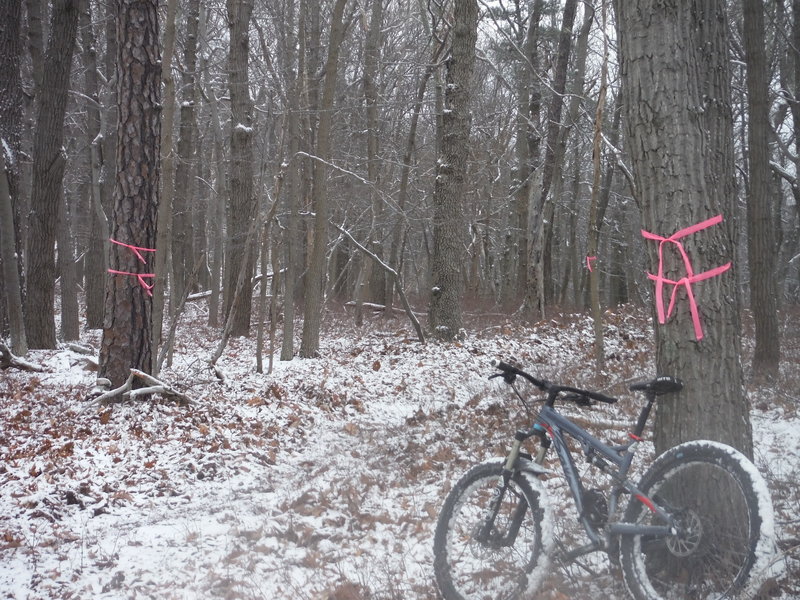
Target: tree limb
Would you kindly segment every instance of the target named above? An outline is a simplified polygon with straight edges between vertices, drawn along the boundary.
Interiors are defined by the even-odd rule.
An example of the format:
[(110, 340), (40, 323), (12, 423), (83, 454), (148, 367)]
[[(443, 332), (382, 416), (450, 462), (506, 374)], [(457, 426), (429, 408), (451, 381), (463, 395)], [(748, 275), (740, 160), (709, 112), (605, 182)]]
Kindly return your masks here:
[(379, 257), (357, 241), (353, 237), (348, 231), (331, 221), (331, 224), (351, 241), (358, 249), (369, 257), (374, 261), (393, 278), (395, 288), (400, 298), (406, 313), (416, 332), (420, 343), (425, 344), (426, 340), (421, 326), (408, 301), (402, 286), (401, 274), (388, 265)]
[[(166, 383), (140, 370), (131, 368), (129, 377), (122, 386), (102, 393), (94, 399), (95, 403), (102, 404), (108, 404), (120, 402), (127, 400), (134, 400), (141, 396), (147, 397), (152, 394), (159, 394), (164, 398), (175, 399), (180, 405), (187, 405), (192, 404), (192, 400)], [(132, 388), (135, 378), (141, 379), (148, 387)], [(98, 380), (100, 390), (107, 380)]]
[(45, 371), (44, 367), (27, 361), (24, 359), (13, 354), (6, 344), (4, 342), (0, 342), (0, 369), (4, 370), (10, 368), (16, 368), (22, 370), (40, 372)]

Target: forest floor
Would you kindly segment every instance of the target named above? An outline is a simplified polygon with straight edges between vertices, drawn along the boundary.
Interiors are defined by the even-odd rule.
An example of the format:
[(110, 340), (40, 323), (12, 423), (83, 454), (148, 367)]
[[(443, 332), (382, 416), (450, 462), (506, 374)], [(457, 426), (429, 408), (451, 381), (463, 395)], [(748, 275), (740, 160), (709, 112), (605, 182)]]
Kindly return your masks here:
[[(471, 464), (504, 453), (512, 434), (527, 418), (507, 388), (489, 379), (491, 358), (513, 359), (541, 378), (597, 388), (622, 399), (616, 406), (563, 409), (591, 427), (601, 439), (622, 440), (639, 407), (627, 389), (629, 382), (653, 375), (652, 332), (646, 314), (625, 308), (605, 314), (606, 373), (599, 379), (593, 374), (592, 320), (581, 314), (560, 314), (527, 328), (503, 316), (472, 316), (467, 339), (459, 345), (419, 344), (406, 322), (378, 319), (359, 329), (344, 314), (328, 314), (319, 359), (275, 362), (272, 374), (255, 373), (255, 341), (234, 338), (218, 363), (226, 381), (217, 381), (206, 365), (217, 343), (218, 331), (207, 328), (201, 306), (192, 305), (179, 329), (173, 364), (160, 376), (194, 400), (188, 407), (154, 399), (101, 407), (87, 398), (96, 376), (83, 355), (63, 346), (53, 351), (31, 351), (26, 359), (44, 366), (45, 372), (0, 371), (0, 599), (224, 598), (233, 599), (417, 600), (437, 597), (432, 575), (432, 536), (439, 507), (452, 484)], [(782, 317), (784, 362), (777, 382), (757, 384), (748, 376), (757, 465), (769, 482), (786, 572), (764, 598), (800, 599), (800, 320), (796, 314)], [(537, 599), (625, 598), (618, 572), (597, 554), (580, 565), (557, 567)], [(546, 482), (555, 497), (561, 538), (568, 544), (575, 542), (574, 519), (558, 477)], [(88, 331), (80, 342), (97, 350), (100, 333)], [(653, 449), (648, 445), (638, 456), (646, 464)], [(745, 326), (745, 353), (751, 343)]]

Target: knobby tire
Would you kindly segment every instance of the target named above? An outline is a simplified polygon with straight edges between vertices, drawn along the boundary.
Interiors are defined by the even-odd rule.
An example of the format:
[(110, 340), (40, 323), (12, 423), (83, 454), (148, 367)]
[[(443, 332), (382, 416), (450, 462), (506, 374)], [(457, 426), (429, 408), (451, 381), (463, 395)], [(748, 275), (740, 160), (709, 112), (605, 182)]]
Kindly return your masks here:
[[(546, 569), (550, 525), (544, 488), (535, 476), (518, 471), (513, 474), (505, 491), (502, 504), (494, 520), (488, 540), (477, 541), (477, 532), (485, 521), (490, 503), (503, 471), (503, 462), (491, 461), (474, 466), (458, 481), (447, 496), (439, 516), (434, 538), (434, 570), (437, 583), (445, 600), (511, 600), (532, 589), (543, 579)], [(520, 526), (512, 544), (508, 531), (513, 528), (515, 514)]]
[[(662, 454), (645, 474), (639, 487), (644, 494), (666, 509), (682, 524), (683, 534), (666, 537), (649, 537), (641, 535), (625, 535), (620, 539), (620, 559), (626, 585), (635, 600), (732, 600), (750, 597), (762, 557), (767, 556), (773, 543), (772, 506), (763, 480), (749, 460), (733, 448), (712, 442), (696, 441), (679, 445)], [(658, 525), (665, 524), (638, 498), (632, 498), (624, 516), (625, 522)]]

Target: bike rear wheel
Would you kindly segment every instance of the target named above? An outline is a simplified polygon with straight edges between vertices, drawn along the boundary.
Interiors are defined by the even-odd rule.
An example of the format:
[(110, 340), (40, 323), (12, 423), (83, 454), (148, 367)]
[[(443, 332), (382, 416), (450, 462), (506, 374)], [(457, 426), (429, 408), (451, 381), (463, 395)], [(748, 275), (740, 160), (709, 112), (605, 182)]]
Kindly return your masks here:
[(539, 481), (520, 472), (515, 472), (505, 487), (501, 504), (496, 512), (490, 510), (492, 500), (497, 493), (503, 470), (503, 462), (493, 461), (474, 466), (458, 481), (448, 495), (439, 516), (434, 539), (434, 568), (436, 580), (445, 600), (510, 600), (531, 589), (540, 582), (545, 573), (548, 535), (544, 490)]
[[(662, 537), (639, 535), (624, 535), (620, 541), (621, 564), (626, 585), (636, 600), (709, 600), (748, 597), (752, 585), (751, 576), (760, 556), (766, 556), (772, 544), (772, 506), (763, 480), (748, 459), (732, 448), (714, 442), (698, 441), (680, 445), (661, 455), (641, 480), (640, 490), (677, 519), (680, 531), (677, 535)], [(632, 498), (625, 515), (625, 522), (649, 525), (664, 525), (663, 521), (637, 498)]]

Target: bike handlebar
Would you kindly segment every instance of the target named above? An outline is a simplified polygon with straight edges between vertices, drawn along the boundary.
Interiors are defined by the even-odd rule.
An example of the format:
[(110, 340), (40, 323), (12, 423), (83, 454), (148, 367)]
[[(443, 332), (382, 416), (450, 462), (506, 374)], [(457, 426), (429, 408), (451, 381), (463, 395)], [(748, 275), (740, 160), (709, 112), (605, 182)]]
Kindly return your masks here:
[(555, 400), (558, 394), (562, 392), (568, 392), (586, 398), (610, 404), (616, 403), (617, 399), (598, 392), (552, 383), (545, 380), (538, 379), (518, 368), (502, 361), (492, 361), (492, 365), (502, 373), (495, 374), (495, 376), (502, 376), (507, 383), (513, 383), (515, 376), (521, 376), (539, 389), (548, 393), (548, 404)]

